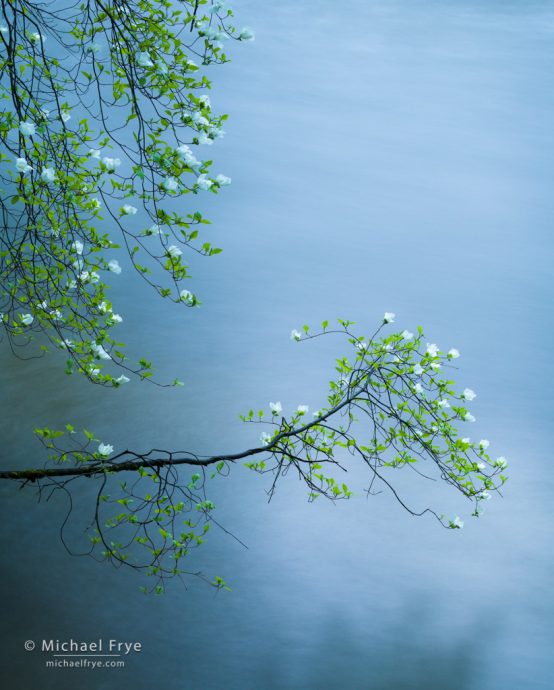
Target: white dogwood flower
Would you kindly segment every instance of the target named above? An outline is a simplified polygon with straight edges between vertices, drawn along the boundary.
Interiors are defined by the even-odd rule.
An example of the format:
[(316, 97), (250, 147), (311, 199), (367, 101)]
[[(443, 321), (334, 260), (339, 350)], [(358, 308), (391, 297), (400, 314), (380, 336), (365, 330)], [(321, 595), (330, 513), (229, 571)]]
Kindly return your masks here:
[(34, 316), (32, 314), (26, 313), (27, 314), (22, 314), (20, 317), (21, 322), (25, 325), (28, 326), (32, 324), (34, 320)]
[(144, 231), (143, 234), (147, 236), (160, 235), (162, 231), (161, 232), (161, 228), (159, 224), (153, 224), (152, 226)]
[(391, 312), (385, 312), (383, 319), (385, 323), (394, 323), (395, 317), (395, 313)]
[(196, 136), (197, 140), (200, 145), (212, 145), (214, 140), (204, 132), (199, 132)]
[(32, 166), (28, 164), (26, 159), (24, 158), (17, 158), (15, 167), (20, 173), (25, 174), (33, 170)]
[(162, 184), (163, 188), (167, 191), (172, 192), (177, 191), (179, 188), (179, 184), (176, 178), (172, 177), (167, 177)]
[(299, 341), (301, 340), (302, 335), (298, 330), (294, 329), (291, 332), (291, 336), (290, 336), (292, 340)]
[(147, 52), (140, 52), (137, 57), (137, 63), (142, 67), (154, 67), (154, 63), (151, 58), (150, 54)]
[(246, 41), (251, 41), (255, 40), (255, 35), (253, 31), (249, 28), (247, 27), (243, 27), (245, 28), (242, 28), (238, 36), (239, 40)]
[(431, 343), (427, 345), (426, 353), (432, 357), (434, 357), (438, 355), (439, 349), (437, 345), (433, 343)]
[(96, 356), (100, 359), (105, 360), (112, 360), (111, 355), (106, 351), (102, 345), (95, 343), (91, 343), (91, 349)]
[(36, 132), (36, 127), (34, 123), (30, 121), (22, 121), (19, 126), (19, 130), (23, 136), (33, 136)]
[(109, 444), (101, 443), (100, 443), (98, 447), (98, 452), (101, 456), (106, 457), (110, 456), (114, 451), (114, 446)]
[(112, 172), (116, 170), (116, 168), (120, 166), (122, 161), (118, 158), (103, 157), (102, 161), (108, 172)]
[(223, 138), (225, 134), (225, 132), (221, 127), (215, 126), (209, 127), (208, 134), (212, 141), (213, 140), (221, 138)]
[(270, 443), (272, 436), (270, 433), (266, 432), (262, 432), (260, 439), (263, 444), (263, 445), (267, 445)]
[(280, 402), (270, 402), (269, 405), (271, 411), (273, 415), (278, 415), (282, 413), (282, 406)]
[(207, 178), (206, 175), (202, 174), (197, 178), (197, 182), (196, 183), (199, 188), (205, 191), (209, 190), (212, 186), (213, 185), (213, 181)]
[(231, 178), (222, 174), (218, 174), (215, 179), (216, 182), (221, 186), (227, 186), (231, 184)]
[(176, 152), (180, 158), (182, 158), (185, 163), (189, 168), (193, 169), (197, 167), (202, 163), (198, 160), (195, 156), (189, 146), (183, 144), (176, 149)]
[(467, 400), (470, 401), (474, 400), (477, 394), (471, 389), (469, 388), (465, 388), (463, 392), (462, 397)]
[(184, 302), (185, 304), (189, 306), (193, 306), (194, 304), (194, 295), (189, 291), (185, 289), (180, 292), (180, 300)]
[(494, 463), (494, 467), (499, 467), (500, 469), (504, 469), (507, 467), (508, 463), (505, 457), (501, 457), (497, 458)]
[(178, 247), (174, 245), (172, 245), (167, 248), (167, 253), (170, 257), (174, 259), (178, 259), (182, 254), (182, 250)]
[(34, 44), (42, 43), (42, 44), (46, 41), (46, 37), (37, 32), (34, 32), (29, 35), (30, 42)]
[(122, 272), (122, 269), (117, 259), (113, 259), (108, 262), (108, 269), (112, 272), (118, 275)]
[(41, 176), (41, 180), (46, 183), (50, 183), (54, 182), (56, 178), (56, 174), (54, 168), (44, 168), (42, 171)]

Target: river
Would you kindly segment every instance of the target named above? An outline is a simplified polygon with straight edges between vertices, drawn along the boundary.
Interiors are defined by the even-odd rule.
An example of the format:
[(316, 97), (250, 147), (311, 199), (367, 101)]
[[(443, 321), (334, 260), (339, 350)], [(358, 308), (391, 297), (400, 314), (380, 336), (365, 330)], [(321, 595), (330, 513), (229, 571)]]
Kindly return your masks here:
[[(183, 378), (183, 389), (161, 390), (135, 380), (119, 390), (100, 390), (64, 373), (59, 359), (20, 362), (0, 351), (2, 466), (21, 467), (42, 463), (41, 451), (31, 432), (38, 424), (86, 426), (117, 448), (185, 448), (201, 453), (233, 452), (257, 443), (260, 430), (240, 424), (237, 414), (279, 399), (288, 410), (300, 403), (320, 407), (340, 344), (335, 341), (290, 342), (290, 329), (339, 317), (352, 319), (368, 334), (386, 311), (396, 311), (399, 328), (423, 326), (431, 341), (461, 350), (459, 382), (475, 389), (473, 438), (490, 438), (492, 453), (508, 457), (510, 479), (502, 498), (494, 496), (478, 521), (449, 489), (422, 482), (406, 487), (418, 506), (432, 498), (445, 512), (466, 511), (464, 530), (443, 530), (432, 518), (411, 518), (387, 492), (366, 499), (362, 474), (353, 473), (356, 494), (349, 503), (307, 502), (303, 487), (287, 476), (268, 505), (269, 481), (237, 467), (229, 478), (212, 482), (218, 519), (247, 545), (246, 549), (224, 533), (213, 532), (192, 567), (227, 578), (233, 592), (218, 592), (195, 579), (171, 584), (163, 597), (141, 595), (138, 575), (67, 555), (57, 532), (67, 506), (62, 495), (38, 504), (32, 490), (1, 485), (3, 672), (6, 690), (99, 690), (163, 688), (167, 690), (544, 690), (554, 687), (552, 506), (553, 474), (552, 239), (554, 156), (554, 3), (549, 1), (313, 0), (266, 3), (242, 0), (238, 20), (255, 28), (256, 41), (232, 47), (232, 63), (214, 72), (213, 107), (230, 115), (226, 137), (212, 148), (215, 170), (231, 176), (234, 183), (206, 206), (210, 239), (225, 252), (194, 264), (191, 285), (203, 303), (196, 311), (158, 302), (126, 264), (113, 292), (113, 301), (124, 318), (120, 338), (156, 363), (160, 377)], [(123, 670), (45, 669), (45, 654), (23, 650), (24, 640), (139, 640), (143, 651), (127, 657)], [(76, 489), (77, 506), (86, 505), (89, 486)]]

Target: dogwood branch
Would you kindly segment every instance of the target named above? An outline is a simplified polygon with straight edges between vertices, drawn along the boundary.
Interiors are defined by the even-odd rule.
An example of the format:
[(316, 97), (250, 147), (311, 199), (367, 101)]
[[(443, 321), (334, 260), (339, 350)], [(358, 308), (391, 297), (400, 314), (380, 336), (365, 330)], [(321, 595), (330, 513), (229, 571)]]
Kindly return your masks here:
[[(460, 438), (458, 427), (476, 421), (467, 407), (476, 396), (471, 388), (457, 393), (453, 382), (444, 376), (460, 353), (453, 348), (445, 354), (433, 343), (425, 343), (423, 331), (380, 334), (395, 318), (389, 312), (378, 330), (367, 340), (354, 334), (351, 322), (339, 321), (339, 328), (330, 331), (326, 322), (318, 333), (292, 331), (293, 340), (306, 340), (338, 333), (347, 339), (353, 356), (336, 359), (336, 377), (330, 381), (327, 405), (308, 417), (308, 406), (300, 405), (286, 417), (280, 402), (270, 403), (270, 413), (249, 411), (241, 420), (270, 428), (261, 435), (262, 444), (236, 453), (202, 456), (186, 451), (151, 450), (145, 453), (128, 450), (114, 453), (114, 447), (94, 437), (94, 433), (84, 430), (82, 438), (70, 424), (65, 430), (39, 429), (35, 431), (49, 452), (49, 465), (39, 468), (0, 471), (0, 479), (37, 484), (40, 493), (61, 489), (67, 493), (72, 483), (83, 476), (99, 481), (92, 523), (92, 545), (103, 545), (102, 557), (120, 565), (128, 565), (137, 545), (146, 547), (147, 561), (134, 560), (132, 566), (163, 579), (185, 573), (175, 562), (189, 554), (192, 542), (197, 546), (203, 541), (198, 522), (185, 521), (191, 530), (176, 538), (179, 514), (200, 511), (203, 530), (216, 523), (213, 516), (215, 505), (206, 497), (206, 479), (227, 475), (234, 464), (243, 464), (252, 471), (273, 477), (268, 492), (270, 500), (280, 483), (292, 471), (305, 484), (310, 502), (322, 496), (333, 501), (349, 499), (355, 492), (344, 480), (352, 463), (365, 465), (369, 474), (364, 491), (373, 495), (381, 486), (390, 491), (399, 504), (412, 515), (432, 514), (445, 527), (458, 529), (464, 526), (459, 516), (447, 517), (428, 506), (418, 510), (407, 503), (394, 485), (393, 472), (411, 471), (423, 478), (444, 481), (474, 503), (473, 516), (482, 514), (482, 504), (507, 481), (503, 471), (507, 464), (503, 457), (492, 459), (487, 452), (489, 441), (472, 442), (468, 437)], [(116, 530), (127, 535), (127, 540), (114, 542), (109, 535)], [(104, 489), (122, 475), (114, 496)], [(186, 465), (193, 474), (185, 479), (177, 468)], [(111, 506), (117, 513), (100, 518)], [(153, 483), (156, 489), (153, 494), (147, 487)]]
[[(3, 229), (0, 239), (0, 340), (6, 338), (14, 354), (20, 358), (35, 357), (54, 347), (67, 353), (67, 373), (76, 371), (96, 384), (117, 387), (128, 382), (128, 372), (150, 380), (153, 364), (143, 357), (136, 364), (128, 363), (123, 346), (111, 333), (123, 319), (109, 299), (109, 282), (123, 270), (116, 252), (122, 245), (136, 271), (161, 296), (187, 307), (195, 307), (200, 300), (183, 285), (190, 277), (183, 253), (188, 250), (210, 257), (222, 251), (198, 237), (208, 221), (194, 207), (185, 212), (184, 198), (204, 193), (216, 193), (232, 182), (225, 174), (210, 175), (211, 160), (201, 160), (199, 151), (223, 136), (225, 116), (214, 113), (207, 91), (212, 87), (204, 68), (229, 61), (223, 47), (227, 38), (246, 42), (254, 37), (248, 29), (237, 31), (232, 24), (232, 13), (221, 0), (117, 0), (113, 2), (56, 0), (53, 8), (42, 3), (0, 1), (0, 213)], [(117, 376), (104, 369), (107, 363), (124, 370)], [(40, 335), (40, 347), (27, 348)]]

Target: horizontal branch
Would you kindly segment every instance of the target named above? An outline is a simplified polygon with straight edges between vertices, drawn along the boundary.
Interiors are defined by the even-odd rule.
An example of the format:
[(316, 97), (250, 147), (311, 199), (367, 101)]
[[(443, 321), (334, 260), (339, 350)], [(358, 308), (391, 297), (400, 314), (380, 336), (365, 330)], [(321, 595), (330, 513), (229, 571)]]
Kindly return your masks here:
[[(178, 452), (152, 450), (145, 454), (140, 454), (127, 450), (120, 453), (109, 462), (98, 462), (88, 465), (68, 467), (57, 467), (16, 470), (0, 470), (0, 479), (11, 480), (35, 481), (47, 478), (63, 477), (65, 478), (82, 476), (89, 477), (121, 472), (136, 471), (140, 469), (159, 468), (170, 466), (187, 465), (199, 467), (205, 467), (222, 462), (233, 462), (262, 453), (269, 452), (282, 440), (302, 433), (320, 424), (354, 401), (361, 392), (361, 389), (351, 393), (340, 403), (313, 420), (299, 427), (291, 428), (280, 433), (264, 446), (248, 449), (239, 453), (201, 457), (189, 453), (184, 457)], [(170, 457), (164, 458), (149, 458), (153, 453), (165, 453)], [(117, 459), (125, 457), (131, 454), (135, 459), (117, 463)]]
[[(214, 456), (205, 458), (187, 457), (175, 457), (148, 459), (149, 453), (142, 457), (133, 453), (138, 459), (117, 463), (96, 463), (92, 465), (85, 465), (78, 467), (54, 467), (50, 468), (0, 471), (0, 479), (23, 480), (33, 481), (53, 477), (74, 477), (83, 476), (90, 477), (104, 474), (139, 470), (149, 468), (158, 468), (168, 466), (175, 466), (184, 464), (205, 467), (221, 461), (233, 462), (268, 450), (267, 447), (249, 449), (237, 454)], [(123, 451), (113, 460), (127, 455), (132, 451)]]

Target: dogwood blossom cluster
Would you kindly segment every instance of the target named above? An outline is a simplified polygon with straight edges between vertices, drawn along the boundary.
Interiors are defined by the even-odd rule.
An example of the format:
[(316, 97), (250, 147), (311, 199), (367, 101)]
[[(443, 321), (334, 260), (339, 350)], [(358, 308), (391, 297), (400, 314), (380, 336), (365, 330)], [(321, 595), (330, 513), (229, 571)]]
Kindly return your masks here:
[[(318, 409), (309, 421), (305, 416), (309, 409), (307, 405), (287, 406), (279, 402), (269, 402), (269, 417), (263, 409), (256, 414), (252, 408), (242, 421), (272, 425), (273, 432), (264, 431), (261, 438), (266, 454), (264, 458), (247, 464), (253, 470), (281, 475), (294, 470), (308, 487), (310, 501), (322, 495), (334, 500), (351, 497), (352, 491), (339, 477), (336, 469), (348, 469), (348, 463), (359, 461), (367, 470), (370, 491), (381, 485), (389, 489), (393, 488), (390, 472), (416, 470), (423, 476), (434, 477), (451, 485), (474, 503), (473, 516), (482, 516), (483, 506), (507, 479), (503, 473), (508, 464), (503, 455), (495, 459), (488, 451), (490, 444), (486, 438), (474, 443), (462, 433), (466, 424), (477, 420), (468, 407), (478, 396), (471, 387), (457, 388), (451, 380), (452, 361), (461, 357), (456, 347), (443, 351), (438, 344), (426, 340), (420, 327), (416, 333), (406, 330), (388, 333), (396, 315), (387, 311), (378, 332), (367, 339), (352, 332), (352, 322), (340, 321), (337, 330), (329, 330), (328, 322), (323, 322), (323, 331), (313, 334), (306, 325), (302, 331), (293, 328), (290, 339), (298, 342), (338, 332), (347, 338), (353, 350), (352, 355), (339, 358), (336, 363), (337, 377), (331, 381), (326, 406)], [(461, 529), (465, 524), (459, 516), (449, 518), (429, 508), (421, 510), (407, 508), (415, 514), (432, 512), (446, 528)], [(395, 496), (406, 506), (395, 490)]]
[[(190, 205), (198, 194), (215, 193), (231, 184), (231, 178), (221, 172), (212, 175), (205, 149), (224, 136), (224, 117), (215, 113), (208, 92), (211, 86), (206, 71), (210, 65), (227, 63), (226, 46), (232, 41), (252, 41), (252, 30), (234, 28), (232, 8), (219, 0), (181, 1), (174, 5), (147, 0), (132, 0), (105, 6), (86, 0), (79, 13), (60, 0), (53, 16), (45, 6), (34, 6), (32, 20), (20, 2), (4, 7), (0, 36), (0, 204), (5, 229), (0, 238), (0, 337), (18, 342), (16, 351), (42, 333), (67, 356), (67, 372), (78, 371), (97, 383), (116, 386), (129, 377), (103, 372), (105, 361), (148, 378), (153, 374), (145, 359), (130, 365), (110, 331), (122, 318), (99, 308), (129, 262), (160, 295), (184, 306), (198, 306), (198, 298), (181, 284), (190, 277), (184, 254), (188, 249), (209, 257), (222, 251), (199, 236), (208, 221)], [(112, 254), (122, 246), (128, 248), (128, 258)], [(60, 56), (60, 46), (67, 46), (67, 54)], [(110, 359), (97, 355), (110, 352)]]

